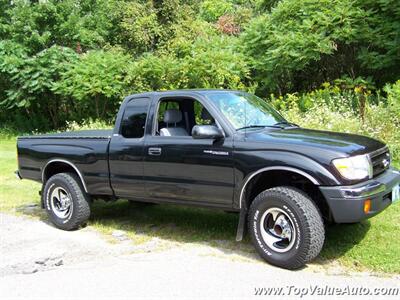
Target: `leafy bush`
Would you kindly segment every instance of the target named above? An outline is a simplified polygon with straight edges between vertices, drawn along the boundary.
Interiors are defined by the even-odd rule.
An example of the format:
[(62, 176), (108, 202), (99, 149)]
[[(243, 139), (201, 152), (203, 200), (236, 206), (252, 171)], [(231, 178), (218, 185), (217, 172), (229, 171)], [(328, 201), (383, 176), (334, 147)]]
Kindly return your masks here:
[[(304, 99), (315, 97), (315, 93), (310, 93), (298, 96), (293, 94), (287, 96), (286, 98), (291, 105), (285, 106), (280, 106), (280, 110), (288, 120), (307, 128), (352, 133), (369, 136), (376, 139), (381, 140), (388, 144), (391, 151), (393, 159), (400, 165), (400, 115), (399, 110), (400, 96), (399, 81), (396, 84), (387, 86), (388, 95), (388, 100), (379, 99), (377, 104), (366, 104), (364, 119), (362, 119), (357, 110), (353, 110), (350, 104), (352, 100), (348, 93), (337, 90), (335, 93), (331, 91), (329, 93), (332, 101), (324, 101), (327, 99), (321, 98), (314, 102), (308, 107), (302, 110), (298, 104)], [(273, 103), (277, 104), (276, 98), (271, 98)]]
[(90, 49), (100, 47), (105, 45), (109, 34), (113, 25), (113, 17), (112, 12), (115, 11), (119, 1), (107, 0), (90, 1), (78, 0), (67, 0), (59, 1), (55, 0), (41, 1), (1, 1), (1, 9), (3, 16), (0, 20), (0, 37), (4, 39), (10, 39), (24, 46), (33, 54), (50, 47), (55, 44), (74, 48), (79, 46), (85, 49)]
[(171, 25), (172, 37), (165, 42), (160, 45), (160, 52), (166, 55), (171, 55), (179, 58), (183, 58), (190, 55), (193, 48), (193, 44), (198, 40), (212, 39), (217, 37), (217, 31), (215, 27), (211, 24), (203, 20), (199, 19), (194, 20), (190, 19), (182, 20), (178, 23)]
[(86, 118), (94, 113), (94, 117), (102, 119), (113, 118), (116, 111), (126, 91), (126, 87), (125, 78), (130, 61), (130, 57), (122, 52), (117, 50), (111, 50), (107, 51), (91, 51), (80, 56), (80, 58), (66, 65), (66, 69), (61, 75), (61, 79), (54, 85), (53, 90), (58, 94), (76, 99), (80, 112), (76, 111), (82, 116), (82, 111), (87, 113)]
[(180, 85), (179, 79), (180, 75), (178, 72), (178, 59), (170, 55), (159, 55), (147, 54), (131, 64), (128, 71), (127, 80), (133, 92), (140, 92), (156, 90), (175, 89)]
[(158, 56), (154, 55), (146, 55), (141, 59), (133, 63), (129, 71), (128, 78), (131, 87), (136, 91), (162, 90), (171, 89), (194, 88), (221, 88), (244, 89), (246, 88), (244, 79), (249, 78), (249, 69), (244, 58), (240, 53), (236, 53), (229, 45), (229, 38), (220, 37), (209, 39), (198, 39), (185, 51), (179, 51), (179, 57), (170, 54), (166, 54)]
[(150, 2), (145, 3), (135, 2), (124, 2), (120, 7), (121, 20), (118, 26), (118, 42), (125, 48), (136, 54), (148, 51), (155, 49), (156, 43), (161, 34), (161, 27), (158, 21), (157, 10), (152, 6)]
[(114, 125), (113, 123), (104, 121), (89, 119), (88, 119), (81, 122), (79, 123), (75, 121), (69, 122), (66, 123), (66, 128), (64, 128), (68, 131), (86, 130), (107, 129), (113, 129)]
[(207, 0), (202, 2), (200, 10), (200, 13), (203, 19), (210, 22), (214, 22), (220, 17), (225, 14), (234, 12), (234, 7), (231, 1), (223, 0)]
[(190, 88), (218, 88), (245, 89), (245, 82), (249, 77), (249, 68), (243, 55), (234, 51), (234, 49), (228, 45), (233, 42), (227, 37), (206, 40), (199, 39), (194, 45), (190, 56), (185, 57), (181, 64), (181, 69), (184, 73), (187, 82), (185, 87)]
[(287, 94), (284, 96), (277, 96), (271, 95), (271, 100), (276, 107), (280, 109), (292, 108), (295, 104), (300, 110), (304, 112), (316, 105), (327, 105), (333, 110), (340, 112), (346, 112), (350, 111), (355, 114), (363, 118), (365, 114), (365, 110), (367, 103), (374, 104), (378, 104), (381, 98), (379, 94), (372, 94), (376, 87), (367, 79), (360, 78), (352, 79), (346, 76), (335, 80), (331, 83), (327, 82), (323, 83), (321, 87), (307, 93), (299, 94)]
[(264, 92), (276, 92), (282, 94), (293, 91), (310, 90), (315, 88), (325, 81), (331, 81), (343, 75), (347, 75), (353, 78), (372, 75), (375, 82), (382, 86), (382, 74), (385, 74), (385, 82), (394, 80), (400, 77), (400, 68), (399, 43), (395, 41), (400, 39), (400, 8), (391, 0), (378, 1), (348, 0), (282, 0), (271, 11), (253, 19), (242, 36), (242, 42), (244, 53), (248, 55), (254, 68), (257, 81)]
[(359, 31), (359, 39), (361, 46), (357, 57), (361, 63), (363, 68), (367, 70), (374, 76), (374, 80), (382, 86), (387, 82), (392, 82), (400, 77), (400, 11), (400, 6), (397, 0), (359, 0), (356, 2), (362, 10), (366, 12), (366, 17), (361, 24)]
[(397, 118), (395, 118), (391, 121), (395, 122), (397, 121), (398, 122), (394, 124), (399, 128), (400, 128), (400, 123), (398, 123), (400, 116), (400, 80), (398, 80), (394, 85), (387, 84), (384, 89), (387, 94), (387, 102), (388, 108), (393, 116), (397, 116)]
[(258, 0), (256, 3), (256, 5), (257, 9), (264, 12), (267, 11), (267, 12), (271, 11), (272, 8), (282, 0)]
[[(4, 98), (0, 103), (0, 108), (9, 110), (16, 111), (18, 116), (37, 120), (29, 120), (29, 124), (34, 125), (36, 121), (42, 119), (44, 127), (51, 128), (56, 128), (64, 123), (68, 116), (68, 102), (62, 98), (53, 96), (52, 90), (56, 82), (60, 80), (61, 73), (65, 71), (66, 64), (77, 59), (75, 52), (68, 48), (54, 46), (40, 52), (32, 57), (27, 57), (24, 52), (20, 50), (12, 54), (3, 56), (3, 60), (0, 64), (0, 70), (8, 75), (8, 84), (5, 90), (6, 94)], [(43, 113), (49, 117), (51, 122), (50, 126), (44, 126), (49, 120), (43, 120)], [(36, 126), (42, 127), (39, 123)]]
[(236, 24), (235, 19), (233, 16), (229, 15), (223, 15), (218, 19), (217, 26), (218, 30), (223, 33), (230, 35), (238, 35), (240, 32), (240, 28), (238, 24)]
[(5, 126), (3, 125), (0, 129), (0, 139), (15, 139), (15, 137), (21, 134), (21, 132), (17, 130), (14, 130), (16, 129), (11, 127)]
[(0, 101), (0, 108), (4, 109), (4, 108), (8, 106), (13, 106), (17, 103), (10, 103), (6, 99), (7, 95), (7, 91), (13, 88), (13, 84), (12, 77), (19, 72), (19, 71), (23, 66), (27, 57), (26, 49), (19, 44), (8, 40), (3, 40), (5, 41), (0, 41)]

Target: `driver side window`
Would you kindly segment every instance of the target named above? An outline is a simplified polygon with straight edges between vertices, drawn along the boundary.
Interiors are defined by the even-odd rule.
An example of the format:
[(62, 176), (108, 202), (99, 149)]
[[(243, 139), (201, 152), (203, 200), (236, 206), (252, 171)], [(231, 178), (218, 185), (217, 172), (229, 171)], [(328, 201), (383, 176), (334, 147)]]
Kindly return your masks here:
[(166, 99), (161, 99), (158, 105), (157, 119), (155, 123), (155, 135), (164, 136), (191, 136), (192, 128), (196, 125), (217, 125), (215, 120), (204, 106), (198, 101), (194, 99), (182, 98), (174, 99), (168, 98)]

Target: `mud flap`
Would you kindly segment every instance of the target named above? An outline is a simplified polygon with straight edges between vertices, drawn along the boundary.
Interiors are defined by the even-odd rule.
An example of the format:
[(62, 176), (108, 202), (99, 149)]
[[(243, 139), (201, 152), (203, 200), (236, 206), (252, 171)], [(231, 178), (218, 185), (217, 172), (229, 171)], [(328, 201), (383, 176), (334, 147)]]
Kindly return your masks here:
[(41, 208), (43, 209), (45, 208), (43, 196), (44, 192), (43, 193), (44, 185), (43, 183), (42, 188), (42, 189), (38, 191), (38, 193), (40, 197), (41, 201), (40, 199), (41, 204)]
[(243, 207), (240, 212), (239, 217), (238, 227), (237, 228), (236, 241), (242, 241), (243, 238), (245, 234), (246, 226), (247, 212), (247, 208)]

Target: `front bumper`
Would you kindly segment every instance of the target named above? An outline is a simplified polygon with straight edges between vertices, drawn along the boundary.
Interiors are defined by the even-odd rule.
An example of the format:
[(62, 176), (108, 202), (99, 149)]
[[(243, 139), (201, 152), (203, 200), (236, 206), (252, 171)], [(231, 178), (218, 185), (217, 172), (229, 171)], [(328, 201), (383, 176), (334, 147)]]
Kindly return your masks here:
[[(400, 171), (390, 168), (382, 174), (375, 178), (362, 183), (350, 186), (321, 186), (320, 190), (324, 196), (332, 213), (333, 219), (336, 223), (353, 223), (358, 222), (376, 215), (388, 207), (392, 202), (392, 190), (394, 186), (400, 183)], [(364, 213), (364, 202), (369, 199), (371, 200), (371, 207), (368, 213)]]

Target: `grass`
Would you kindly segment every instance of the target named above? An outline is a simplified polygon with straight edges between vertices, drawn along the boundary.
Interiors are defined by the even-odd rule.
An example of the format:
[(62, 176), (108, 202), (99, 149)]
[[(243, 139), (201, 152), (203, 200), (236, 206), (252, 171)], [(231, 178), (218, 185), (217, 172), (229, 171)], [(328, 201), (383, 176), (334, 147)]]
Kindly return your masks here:
[[(106, 203), (99, 201), (94, 203), (89, 226), (106, 234), (118, 229), (125, 230), (130, 238), (136, 243), (142, 243), (157, 237), (171, 241), (187, 243), (192, 242), (206, 243), (224, 250), (255, 253), (248, 239), (241, 243), (234, 242), (236, 226), (238, 219), (237, 215), (216, 211), (167, 205), (157, 205), (140, 208), (125, 201), (119, 201), (112, 203)], [(336, 225), (328, 227), (325, 245), (316, 263), (324, 265), (335, 261), (354, 270), (367, 270), (380, 273), (400, 273), (400, 204), (390, 207), (378, 216), (358, 224), (344, 225)], [(39, 204), (39, 194), (40, 184), (26, 180), (20, 181), (15, 178), (13, 172), (17, 167), (16, 163), (15, 138), (0, 138), (0, 211), (29, 214), (42, 218), (46, 218), (43, 212), (34, 209), (31, 214), (22, 208), (29, 204)]]

